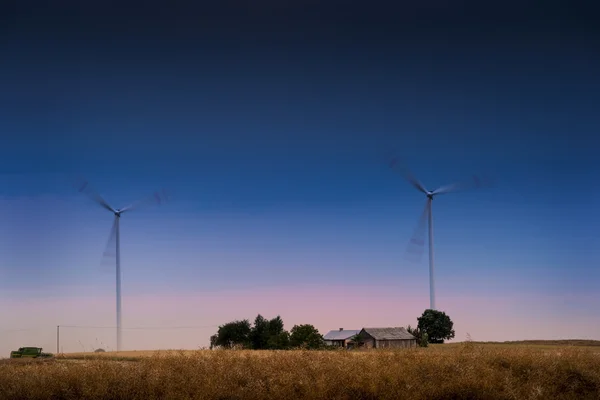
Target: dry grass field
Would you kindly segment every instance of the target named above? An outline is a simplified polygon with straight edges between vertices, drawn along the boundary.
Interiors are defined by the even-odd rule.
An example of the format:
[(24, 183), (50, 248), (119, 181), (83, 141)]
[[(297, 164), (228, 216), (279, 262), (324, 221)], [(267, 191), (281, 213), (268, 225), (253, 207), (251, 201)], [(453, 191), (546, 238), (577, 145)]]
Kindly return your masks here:
[(429, 348), (361, 351), (270, 351), (218, 350), (103, 353), (99, 355), (90, 353), (61, 355), (52, 360), (3, 360), (0, 364), (0, 399), (231, 399), (492, 399), (600, 399), (600, 346), (539, 343), (535, 344), (480, 344), (471, 342), (430, 346)]

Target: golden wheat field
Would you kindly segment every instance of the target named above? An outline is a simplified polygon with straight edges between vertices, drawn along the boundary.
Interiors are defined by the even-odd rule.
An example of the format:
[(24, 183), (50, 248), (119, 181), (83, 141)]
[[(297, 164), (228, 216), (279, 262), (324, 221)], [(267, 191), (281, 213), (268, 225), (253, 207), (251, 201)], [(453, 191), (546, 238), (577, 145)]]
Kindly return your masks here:
[(586, 399), (600, 399), (600, 347), (573, 346), (497, 345), (464, 343), (455, 345), (440, 345), (414, 349), (356, 351), (275, 351), (217, 350), (107, 353), (99, 355), (87, 353), (60, 355), (50, 360), (3, 360), (0, 364), (0, 399), (9, 399), (287, 399)]

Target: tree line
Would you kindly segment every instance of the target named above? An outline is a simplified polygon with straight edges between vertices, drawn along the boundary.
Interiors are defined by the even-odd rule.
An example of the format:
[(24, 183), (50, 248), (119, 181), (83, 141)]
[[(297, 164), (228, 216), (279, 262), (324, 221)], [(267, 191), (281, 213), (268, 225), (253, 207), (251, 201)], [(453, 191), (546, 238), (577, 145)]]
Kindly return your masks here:
[[(285, 330), (283, 320), (279, 315), (269, 320), (258, 314), (252, 325), (248, 319), (232, 321), (219, 326), (217, 333), (210, 337), (210, 348), (220, 348), (231, 349), (238, 348), (260, 350), (315, 349), (326, 349), (332, 347), (327, 345), (324, 338), (314, 326), (310, 324), (294, 325), (289, 332)], [(405, 329), (415, 337), (419, 346), (425, 347), (430, 343), (442, 343), (448, 339), (454, 338), (455, 334), (452, 321), (444, 312), (428, 309), (418, 319), (417, 327), (413, 329), (410, 325)]]
[(253, 326), (248, 319), (233, 321), (220, 326), (217, 333), (210, 338), (210, 345), (211, 349), (217, 347), (230, 349), (235, 348), (242, 348), (258, 350), (281, 350), (295, 348), (318, 349), (325, 348), (325, 342), (323, 337), (315, 327), (310, 324), (294, 325), (290, 332), (285, 331), (283, 321), (280, 316), (274, 318), (269, 320), (259, 314), (255, 319)]

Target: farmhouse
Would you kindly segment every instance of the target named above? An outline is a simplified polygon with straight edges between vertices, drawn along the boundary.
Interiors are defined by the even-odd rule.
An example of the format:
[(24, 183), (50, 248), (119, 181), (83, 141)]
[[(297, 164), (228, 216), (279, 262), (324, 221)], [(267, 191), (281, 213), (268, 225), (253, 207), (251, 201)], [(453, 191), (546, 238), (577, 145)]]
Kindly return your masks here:
[(359, 333), (359, 347), (372, 348), (398, 348), (417, 347), (417, 340), (414, 336), (407, 332), (405, 328), (401, 327), (394, 327), (390, 328), (363, 328)]
[(346, 348), (349, 342), (351, 342), (351, 338), (358, 334), (361, 330), (344, 330), (343, 328), (339, 328), (339, 330), (333, 330), (327, 333), (324, 337), (325, 342), (327, 345), (331, 345)]

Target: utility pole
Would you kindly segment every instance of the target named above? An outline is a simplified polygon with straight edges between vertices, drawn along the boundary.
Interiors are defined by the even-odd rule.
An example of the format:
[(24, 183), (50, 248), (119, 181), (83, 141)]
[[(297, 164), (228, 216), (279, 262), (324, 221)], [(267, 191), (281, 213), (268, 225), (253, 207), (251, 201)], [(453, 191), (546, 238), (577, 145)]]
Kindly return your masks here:
[(59, 348), (60, 350), (60, 327), (61, 326), (57, 325), (57, 349), (56, 351), (58, 355), (60, 353)]

